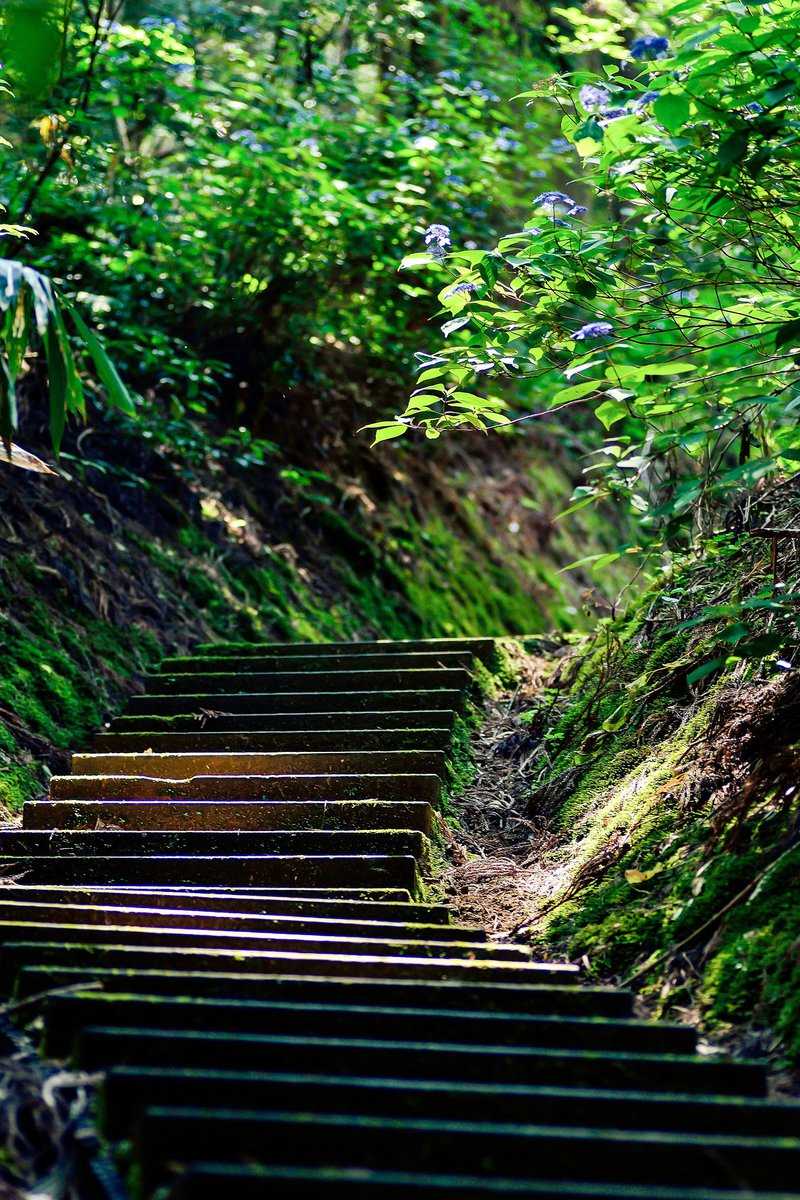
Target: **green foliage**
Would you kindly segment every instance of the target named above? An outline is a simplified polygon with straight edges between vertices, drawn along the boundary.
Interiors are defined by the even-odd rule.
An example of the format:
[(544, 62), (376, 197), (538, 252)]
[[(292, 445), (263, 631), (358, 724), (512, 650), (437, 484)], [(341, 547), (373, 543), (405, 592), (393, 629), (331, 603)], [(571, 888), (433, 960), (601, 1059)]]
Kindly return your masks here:
[[(648, 7), (650, 33), (625, 46), (620, 32), (641, 20), (622, 2), (598, 12), (572, 8), (561, 14), (571, 27), (560, 40), (575, 69), (522, 94), (537, 111), (547, 101), (560, 111), (564, 165), (538, 191), (532, 219), (487, 250), (456, 249), (415, 256), (403, 265), (435, 272), (445, 323), (443, 344), (421, 364), (418, 386), (403, 416), (377, 425), (377, 440), (421, 429), (430, 437), (464, 425), (483, 431), (516, 421), (545, 420), (574, 407), (593, 408), (604, 439), (574, 496), (574, 509), (605, 496), (626, 501), (638, 518), (642, 543), (685, 545), (687, 526), (708, 534), (734, 496), (800, 461), (795, 360), (800, 336), (797, 219), (800, 180), (796, 44), (800, 30), (800, 5), (794, 0), (746, 8), (737, 3), (657, 0)], [(502, 384), (511, 384), (518, 415), (511, 417)]]
[[(263, 431), (272, 399), (321, 382), (337, 371), (397, 386), (419, 341), (417, 308), (422, 289), (395, 276), (405, 253), (424, 246), (422, 232), (432, 220), (457, 221), (464, 238), (500, 230), (521, 208), (526, 186), (515, 170), (520, 157), (530, 171), (533, 129), (511, 137), (500, 100), (520, 87), (546, 57), (536, 5), (525, 1), (512, 16), (483, 0), (362, 4), (353, 0), (328, 0), (304, 6), (288, 1), (244, 8), (235, 0), (182, 5), (144, 0), (121, 7), (111, 0), (92, 6), (37, 0), (41, 45), (58, 33), (60, 50), (34, 90), (20, 30), (36, 17), (14, 3), (0, 24), (17, 101), (4, 125), (13, 150), (0, 163), (0, 189), (11, 219), (34, 222), (41, 235), (25, 252), (68, 293), (78, 294), (92, 307), (125, 377), (173, 418), (219, 414), (225, 423)], [(226, 383), (236, 370), (237, 394)]]
[(5, 448), (0, 455), (14, 465), (45, 473), (49, 470), (42, 462), (9, 441), (19, 425), (16, 386), (35, 332), (44, 346), (48, 371), (50, 398), (50, 435), (55, 453), (59, 452), (67, 419), (71, 413), (85, 418), (86, 408), (83, 386), (64, 318), (70, 318), (80, 342), (93, 363), (110, 403), (129, 415), (134, 412), (133, 402), (96, 334), (88, 326), (79, 312), (61, 300), (47, 277), (17, 261), (0, 260), (0, 433)]

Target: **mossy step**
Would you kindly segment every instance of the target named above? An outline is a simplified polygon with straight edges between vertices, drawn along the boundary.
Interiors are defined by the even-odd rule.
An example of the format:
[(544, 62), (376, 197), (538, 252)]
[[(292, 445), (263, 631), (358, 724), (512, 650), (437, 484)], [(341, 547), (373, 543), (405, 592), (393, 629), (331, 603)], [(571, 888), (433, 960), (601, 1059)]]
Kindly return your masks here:
[[(458, 945), (465, 955), (467, 945), (475, 947), (476, 953), (482, 953), (488, 940), (484, 931), (460, 927), (391, 922), (374, 922), (315, 917), (221, 913), (199, 909), (151, 908), (139, 905), (74, 904), (66, 900), (56, 903), (9, 900), (2, 896), (0, 900), (0, 921), (9, 921), (113, 927), (136, 927), (148, 929), (178, 929), (254, 933), (391, 940), (434, 943), (440, 946)], [(530, 953), (526, 951), (516, 956), (523, 961), (530, 958)]]
[[(312, 894), (296, 895), (293, 888), (270, 893), (257, 888), (217, 890), (183, 889), (173, 886), (154, 890), (133, 886), (117, 889), (107, 886), (52, 886), (33, 887), (13, 882), (2, 887), (0, 898), (28, 900), (32, 902), (97, 903), (105, 905), (165, 905), (174, 909), (213, 911), (224, 913), (361, 920), (398, 923), (413, 922), (450, 928), (450, 912), (445, 906), (410, 902), (409, 893), (398, 890), (386, 892), (381, 890), (319, 889)], [(487, 935), (481, 931), (483, 941)]]
[[(172, 894), (201, 896), (218, 895), (269, 898), (281, 897), (302, 901), (329, 900), (344, 900), (350, 902), (375, 901), (389, 901), (402, 904), (412, 899), (409, 891), (403, 888), (366, 886), (360, 887), (319, 887), (265, 886), (244, 884), (228, 885), (162, 884), (159, 889)], [(122, 890), (128, 893), (140, 893), (149, 890), (149, 885), (134, 884), (100, 885), (95, 886)]]
[(499, 1122), (723, 1134), (752, 1137), (797, 1137), (799, 1104), (713, 1096), (502, 1084), (424, 1080), (420, 1081), (226, 1070), (172, 1069), (156, 1066), (110, 1068), (102, 1084), (102, 1108), (105, 1132), (112, 1137), (124, 1137), (156, 1095), (160, 1103), (316, 1112), (421, 1119), (481, 1120), (488, 1113)]
[(142, 830), (325, 830), (334, 829), (367, 830), (394, 829), (419, 830), (427, 835), (431, 834), (433, 809), (425, 802), (333, 801), (268, 802), (256, 801), (197, 801), (190, 805), (177, 801), (28, 801), (23, 808), (23, 827), (27, 829), (93, 829), (105, 827)]
[(260, 976), (256, 974), (194, 971), (191, 975), (168, 964), (162, 969), (143, 968), (135, 971), (97, 966), (66, 966), (58, 964), (27, 964), (20, 970), (16, 990), (23, 995), (39, 994), (61, 985), (81, 984), (84, 979), (101, 983), (108, 990), (124, 990), (129, 994), (150, 994), (182, 997), (187, 995), (225, 1000), (266, 1000), (284, 1003), (352, 1004), (418, 1008), (432, 1005), (439, 1009), (467, 1009), (483, 1012), (512, 1012), (532, 1014), (586, 1015), (625, 1018), (632, 1014), (631, 993), (605, 988), (576, 986), (577, 975), (563, 971), (555, 980), (550, 972), (534, 982), (493, 983), (483, 980), (427, 981), (299, 976)]
[(192, 652), (197, 655), (234, 655), (238, 656), (274, 654), (279, 655), (305, 655), (322, 652), (329, 655), (338, 654), (371, 654), (382, 651), (425, 652), (448, 651), (467, 652), (485, 661), (490, 660), (495, 648), (495, 640), (491, 638), (465, 637), (457, 638), (401, 639), (380, 639), (356, 642), (335, 642), (315, 643), (311, 642), (281, 643), (270, 642), (256, 643), (229, 641), (199, 643)]
[(347, 730), (312, 731), (216, 732), (205, 730), (201, 732), (137, 733), (109, 733), (97, 735), (92, 741), (92, 752), (103, 753), (155, 751), (160, 752), (234, 752), (387, 751), (417, 750), (446, 751), (452, 739), (452, 731), (446, 728), (379, 730), (364, 730), (357, 727)]
[(260, 932), (222, 929), (188, 928), (182, 925), (163, 927), (143, 927), (126, 924), (94, 924), (81, 921), (81, 914), (66, 909), (60, 920), (37, 920), (35, 913), (26, 919), (0, 912), (0, 945), (18, 940), (52, 943), (56, 939), (66, 946), (156, 948), (162, 947), (205, 951), (216, 950), (242, 954), (320, 954), (450, 961), (462, 960), (487, 964), (523, 963), (530, 962), (530, 952), (520, 947), (499, 946), (489, 943), (417, 940), (403, 940), (401, 928), (392, 938), (349, 934), (298, 933), (275, 930)]
[[(79, 1037), (78, 1064), (87, 1069), (105, 1069), (114, 1065), (241, 1069), (411, 1079), (434, 1079), (466, 1082), (589, 1087), (666, 1092), (710, 1093), (765, 1097), (765, 1070), (760, 1064), (698, 1056), (500, 1046), (488, 1044), (383, 1039), (239, 1034), (104, 1025), (84, 1027)], [(512, 967), (487, 969), (508, 972)], [(427, 969), (433, 971), (438, 964), (428, 963)]]
[(415, 896), (420, 891), (416, 860), (413, 856), (359, 855), (222, 855), (106, 856), (39, 855), (0, 857), (0, 875), (33, 884), (144, 884), (148, 886), (169, 884), (210, 886), (299, 887), (306, 889), (340, 887), (401, 887)]
[(198, 693), (154, 696), (146, 695), (132, 696), (128, 702), (128, 712), (133, 715), (182, 715), (194, 713), (201, 715), (207, 711), (224, 714), (259, 714), (280, 713), (295, 710), (299, 713), (325, 713), (373, 711), (461, 711), (464, 701), (463, 691), (450, 687), (428, 688), (410, 687), (390, 690), (324, 691), (298, 687), (289, 692), (256, 692), (215, 694), (212, 698)]
[(389, 1118), (155, 1106), (145, 1110), (135, 1138), (145, 1179), (151, 1183), (166, 1176), (168, 1164), (196, 1160), (199, 1147), (214, 1145), (216, 1157), (234, 1161), (243, 1159), (271, 1164), (357, 1167), (369, 1170), (401, 1170), (413, 1161), (416, 1170), (456, 1171), (485, 1176), (505, 1174), (520, 1178), (724, 1188), (735, 1182), (741, 1190), (759, 1188), (769, 1191), (794, 1187), (800, 1165), (800, 1139), (737, 1139), (724, 1136), (565, 1128), (532, 1125), (504, 1125), (481, 1121), (398, 1121)]
[(334, 829), (330, 830), (163, 830), (54, 829), (50, 830), (0, 830), (0, 858), (29, 857), (36, 855), (118, 856), (177, 855), (221, 856), (278, 855), (304, 856), (323, 855), (354, 855), (413, 856), (422, 860), (427, 854), (427, 839), (420, 831), (399, 829), (379, 830)]
[(164, 658), (158, 668), (158, 674), (177, 673), (209, 673), (228, 672), (237, 674), (259, 672), (360, 671), (454, 668), (469, 671), (473, 668), (474, 658), (470, 651), (406, 651), (374, 650), (370, 653), (348, 654), (328, 654), (324, 645), (316, 653), (285, 655), (274, 653), (266, 655), (206, 654)]
[(187, 715), (138, 717), (130, 716), (117, 717), (110, 722), (109, 731), (118, 733), (223, 732), (328, 732), (338, 730), (365, 729), (376, 730), (441, 729), (452, 730), (455, 714), (454, 710), (443, 709), (399, 710), (381, 711), (364, 710), (352, 712), (280, 712), (250, 715), (243, 714), (222, 716), (200, 713)]
[(211, 698), (223, 694), (268, 692), (273, 694), (287, 692), (296, 694), (303, 691), (336, 692), (410, 690), (446, 689), (463, 691), (470, 687), (471, 674), (462, 668), (403, 668), (391, 670), (362, 670), (246, 673), (232, 672), (153, 674), (145, 677), (146, 690), (151, 696), (201, 694), (209, 707)]
[(22, 966), (71, 966), (132, 971), (157, 970), (274, 976), (305, 977), (439, 981), (445, 980), (496, 983), (518, 982), (523, 985), (535, 982), (565, 983), (571, 979), (569, 971), (549, 964), (492, 960), (478, 957), (442, 958), (387, 953), (370, 955), (344, 952), (273, 950), (204, 949), (179, 945), (174, 939), (170, 945), (139, 946), (122, 939), (115, 944), (103, 942), (49, 942), (28, 938), (23, 929), (18, 940), (5, 942), (0, 955), (3, 982), (10, 987)]
[(437, 806), (441, 790), (441, 778), (433, 774), (368, 774), (363, 772), (358, 774), (227, 775), (199, 775), (189, 779), (164, 779), (145, 774), (139, 776), (79, 775), (53, 776), (50, 781), (50, 797), (52, 801), (102, 800), (107, 801), (143, 800), (286, 801), (319, 800), (333, 802), (364, 800), (423, 802)]
[(171, 998), (143, 995), (131, 996), (119, 991), (52, 997), (47, 1003), (46, 1027), (51, 1051), (57, 1058), (74, 1030), (80, 1026), (112, 1023), (132, 1027), (213, 1031), (217, 1033), (263, 1033), (300, 1036), (378, 1038), (389, 1036), (394, 1040), (432, 1040), (497, 1045), (659, 1053), (693, 1054), (697, 1040), (692, 1028), (644, 1021), (553, 1015), (525, 1015), (509, 1013), (478, 1013), (456, 1009), (417, 1008), (247, 1001), (223, 1001), (189, 997)]
[(143, 776), (165, 779), (189, 779), (196, 776), (263, 775), (397, 774), (445, 774), (446, 756), (440, 751), (394, 751), (235, 753), (213, 752), (205, 753), (73, 754), (72, 768), (76, 775), (125, 776)]
[[(509, 1196), (531, 1200), (742, 1200), (743, 1193), (739, 1190), (698, 1188), (636, 1187), (617, 1183), (591, 1184), (560, 1180), (540, 1182), (499, 1177), (491, 1178), (425, 1172), (420, 1174), (340, 1168), (319, 1168), (195, 1162), (179, 1175), (170, 1194), (173, 1200), (219, 1200), (220, 1195), (236, 1196), (237, 1200), (262, 1200), (266, 1197), (279, 1197), (283, 1200), (306, 1200), (310, 1195), (325, 1200), (382, 1200), (410, 1196), (414, 1200), (462, 1200), (469, 1198)], [(746, 1200), (800, 1200), (800, 1192), (769, 1191), (761, 1193), (748, 1192)]]

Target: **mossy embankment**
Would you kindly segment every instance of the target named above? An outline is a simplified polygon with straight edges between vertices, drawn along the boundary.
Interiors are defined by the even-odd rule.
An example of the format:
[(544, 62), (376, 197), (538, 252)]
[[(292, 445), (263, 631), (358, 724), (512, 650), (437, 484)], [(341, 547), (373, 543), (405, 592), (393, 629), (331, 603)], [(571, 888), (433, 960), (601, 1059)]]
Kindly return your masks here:
[(557, 570), (588, 544), (601, 548), (613, 541), (614, 531), (594, 516), (563, 530), (553, 519), (574, 483), (568, 457), (553, 465), (551, 448), (520, 439), (467, 457), (417, 452), (377, 457), (354, 441), (338, 459), (308, 454), (299, 466), (274, 446), (262, 461), (233, 450), (182, 458), (163, 449), (132, 423), (102, 421), (69, 443), (60, 478), (31, 476), (7, 468), (0, 477), (0, 645), (0, 810), (10, 815), (46, 786), (48, 772), (66, 769), (69, 749), (79, 748), (164, 652), (179, 652), (206, 638), (284, 641), (499, 634), (582, 624), (580, 587), (564, 586)]
[[(800, 746), (796, 587), (799, 564), (795, 549), (782, 550), (776, 589), (768, 546), (747, 534), (714, 538), (697, 557), (662, 575), (623, 618), (603, 620), (590, 638), (574, 639), (554, 661), (547, 684), (519, 715), (528, 750), (526, 804), (542, 853), (526, 925), (546, 952), (582, 961), (590, 977), (634, 983), (657, 1013), (692, 1019), (713, 1035), (795, 1066), (800, 1059)], [(784, 524), (798, 524), (789, 503)]]

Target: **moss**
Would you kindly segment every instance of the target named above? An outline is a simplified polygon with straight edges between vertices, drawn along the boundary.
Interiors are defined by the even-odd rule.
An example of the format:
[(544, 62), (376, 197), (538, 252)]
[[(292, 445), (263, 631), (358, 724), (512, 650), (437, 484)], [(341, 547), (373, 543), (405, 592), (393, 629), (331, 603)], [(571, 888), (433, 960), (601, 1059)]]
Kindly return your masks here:
[[(758, 712), (730, 710), (737, 686), (755, 674), (755, 664), (743, 663), (701, 683), (699, 697), (687, 689), (686, 674), (715, 651), (715, 629), (687, 624), (681, 617), (726, 591), (738, 595), (744, 575), (759, 581), (745, 559), (721, 552), (713, 562), (685, 563), (669, 585), (670, 615), (665, 616), (660, 592), (647, 593), (623, 620), (601, 622), (595, 635), (578, 646), (573, 664), (560, 667), (562, 681), (530, 715), (534, 723), (546, 712), (553, 714), (544, 735), (543, 782), (537, 793), (552, 809), (551, 824), (561, 841), (544, 862), (557, 873), (563, 902), (547, 915), (538, 933), (553, 953), (586, 960), (597, 979), (618, 980), (644, 967), (643, 988), (665, 1009), (678, 1004), (700, 1011), (702, 1023), (711, 1030), (743, 1025), (765, 1031), (765, 1046), (780, 1043), (786, 1063), (800, 1060), (800, 848), (778, 859), (751, 894), (747, 892), (779, 851), (794, 818), (786, 814), (789, 792), (761, 785), (750, 797), (740, 824), (720, 825), (716, 795), (736, 799), (724, 790), (725, 772), (707, 775), (697, 747), (713, 753), (721, 713), (739, 719), (725, 744), (732, 747), (757, 724)], [(786, 733), (771, 725), (770, 744), (777, 760)], [(694, 964), (683, 982), (673, 965), (686, 959)]]

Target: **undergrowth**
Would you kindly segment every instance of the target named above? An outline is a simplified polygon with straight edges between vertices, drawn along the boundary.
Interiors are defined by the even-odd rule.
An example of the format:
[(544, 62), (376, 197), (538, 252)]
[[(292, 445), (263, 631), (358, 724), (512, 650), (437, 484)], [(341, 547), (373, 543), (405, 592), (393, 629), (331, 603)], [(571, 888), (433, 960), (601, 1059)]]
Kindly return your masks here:
[[(800, 882), (800, 810), (796, 784), (800, 745), (795, 718), (800, 699), (796, 675), (797, 617), (791, 599), (800, 564), (793, 550), (780, 562), (785, 584), (776, 588), (764, 545), (746, 537), (722, 536), (643, 597), (624, 618), (603, 621), (591, 638), (577, 642), (559, 660), (547, 686), (526, 713), (524, 725), (539, 747), (528, 768), (534, 785), (528, 803), (531, 817), (545, 822), (541, 865), (557, 883), (526, 923), (547, 950), (581, 960), (591, 977), (637, 985), (655, 1012), (690, 1017), (721, 1039), (734, 1038), (788, 1066), (800, 1060)], [(791, 527), (796, 500), (789, 488), (782, 518)]]

